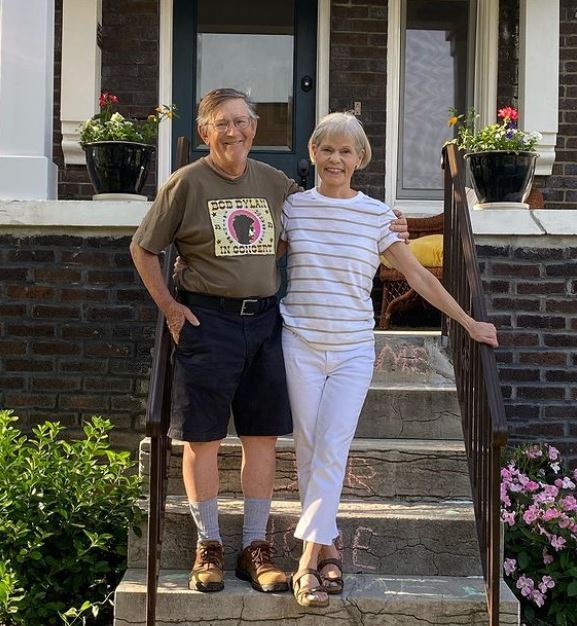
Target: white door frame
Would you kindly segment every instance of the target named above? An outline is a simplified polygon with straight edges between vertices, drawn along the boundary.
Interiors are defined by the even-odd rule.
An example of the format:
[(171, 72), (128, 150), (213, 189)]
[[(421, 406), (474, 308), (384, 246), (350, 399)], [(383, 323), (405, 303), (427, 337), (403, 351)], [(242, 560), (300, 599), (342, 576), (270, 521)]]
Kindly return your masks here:
[[(316, 120), (329, 112), (329, 68), (330, 46), (330, 0), (318, 0), (317, 37), (317, 49)], [(172, 55), (173, 33), (173, 0), (160, 0), (159, 68), (159, 99), (161, 104), (170, 104), (172, 100)], [(172, 170), (172, 133), (171, 124), (160, 124), (159, 129), (157, 163), (157, 175), (158, 185), (164, 183), (170, 175)]]

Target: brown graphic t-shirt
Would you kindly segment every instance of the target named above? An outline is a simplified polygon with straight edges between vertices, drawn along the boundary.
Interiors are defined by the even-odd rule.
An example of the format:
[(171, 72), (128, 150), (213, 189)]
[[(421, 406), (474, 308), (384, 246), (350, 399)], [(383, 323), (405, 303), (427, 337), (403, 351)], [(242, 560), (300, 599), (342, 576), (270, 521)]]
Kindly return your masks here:
[(287, 196), (299, 190), (298, 186), (282, 172), (266, 164), (249, 159), (245, 173), (239, 178), (231, 180), (221, 176), (202, 159), (176, 171), (159, 191), (155, 200), (133, 238), (139, 246), (157, 255), (173, 241), (188, 265), (178, 279), (179, 286), (189, 291), (229, 297), (263, 297), (273, 295), (278, 290), (279, 282), (276, 265), (276, 250), (281, 228), (282, 205)]

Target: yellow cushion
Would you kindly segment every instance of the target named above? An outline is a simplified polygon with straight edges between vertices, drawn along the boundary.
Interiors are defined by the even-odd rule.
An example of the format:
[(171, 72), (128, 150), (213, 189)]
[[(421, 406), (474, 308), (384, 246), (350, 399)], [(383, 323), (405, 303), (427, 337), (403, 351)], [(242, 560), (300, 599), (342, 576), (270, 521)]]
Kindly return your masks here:
[[(443, 265), (443, 234), (434, 234), (410, 240), (409, 245), (410, 250), (424, 267), (439, 267)], [(386, 259), (384, 255), (380, 255), (380, 259), (382, 264), (389, 268), (393, 267)]]

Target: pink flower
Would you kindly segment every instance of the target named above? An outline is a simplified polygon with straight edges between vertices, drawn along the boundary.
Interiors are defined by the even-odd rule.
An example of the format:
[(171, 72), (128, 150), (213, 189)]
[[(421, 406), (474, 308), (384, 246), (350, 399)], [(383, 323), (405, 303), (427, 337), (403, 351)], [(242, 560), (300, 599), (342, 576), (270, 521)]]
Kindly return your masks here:
[(523, 521), (527, 524), (529, 525), (538, 519), (539, 515), (538, 510), (533, 506), (531, 506), (524, 512), (523, 517)]
[(532, 595), (534, 587), (534, 581), (530, 578), (523, 575), (518, 579), (516, 584), (517, 588), (521, 590), (521, 594), (525, 597), (529, 597)]
[(538, 585), (540, 590), (544, 594), (546, 593), (548, 589), (551, 589), (555, 587), (555, 582), (552, 578), (552, 577), (546, 575), (542, 577), (542, 581)]
[(543, 515), (543, 520), (545, 521), (549, 521), (557, 518), (562, 514), (558, 510), (554, 508), (550, 508), (545, 511)]
[(507, 488), (506, 484), (502, 483), (501, 482), (500, 489), (500, 498), (503, 505), (507, 507), (511, 505), (511, 501), (507, 493)]
[(515, 512), (512, 512), (502, 511), (501, 515), (502, 521), (512, 526), (515, 524)]
[(106, 107), (107, 105), (116, 104), (118, 103), (118, 97), (108, 92), (102, 92), (99, 98), (99, 107), (102, 108)]
[(576, 481), (577, 481), (577, 467), (573, 472), (573, 476)]
[(563, 549), (566, 543), (566, 540), (562, 537), (554, 535), (552, 535), (550, 541), (553, 548), (558, 551)]
[(553, 461), (557, 461), (559, 458), (559, 451), (558, 449), (554, 447), (549, 445), (548, 448), (548, 455), (550, 460)]
[(572, 482), (569, 477), (565, 477), (562, 479), (558, 479), (555, 481), (555, 485), (560, 489), (575, 489), (575, 483)]
[[(544, 454), (538, 445), (535, 445), (525, 450), (525, 455), (530, 459), (535, 459), (540, 457)], [(511, 119), (517, 119), (511, 117), (507, 115), (501, 115), (501, 111), (512, 110), (509, 106), (507, 109), (501, 109), (499, 112), (499, 117), (505, 118), (508, 117)]]
[(518, 118), (518, 111), (514, 108), (509, 106), (498, 110), (498, 117), (502, 119), (516, 121)]
[(544, 488), (543, 492), (545, 496), (549, 499), (553, 499), (557, 497), (559, 493), (559, 489), (557, 486), (553, 485), (546, 485)]
[(506, 575), (510, 576), (516, 569), (517, 564), (515, 559), (513, 558), (506, 558), (504, 564), (504, 570), (506, 574)]
[(557, 522), (560, 528), (568, 528), (572, 523), (570, 519), (563, 513), (559, 516), (558, 522)]
[(543, 548), (543, 554), (542, 552), (544, 564), (547, 565), (553, 563), (554, 559), (554, 557), (547, 552), (546, 548)]
[(565, 511), (573, 511), (577, 510), (577, 501), (575, 497), (571, 495), (570, 495), (560, 500), (561, 505)]
[(539, 489), (540, 485), (535, 481), (531, 480), (524, 484), (524, 491), (527, 492), (533, 492)]
[(543, 607), (545, 600), (544, 594), (542, 593), (538, 590), (533, 590), (531, 596), (531, 598), (535, 604), (539, 607)]

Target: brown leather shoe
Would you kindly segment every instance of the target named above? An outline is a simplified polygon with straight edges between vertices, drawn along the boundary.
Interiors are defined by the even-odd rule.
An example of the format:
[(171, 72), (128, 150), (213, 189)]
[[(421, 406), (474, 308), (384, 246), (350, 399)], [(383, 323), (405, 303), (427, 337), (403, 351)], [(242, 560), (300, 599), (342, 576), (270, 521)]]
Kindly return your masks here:
[(248, 546), (239, 554), (236, 571), (237, 578), (250, 582), (253, 588), (262, 592), (280, 592), (288, 590), (288, 584), (287, 575), (277, 566), (272, 562), (273, 549), (267, 541), (258, 540), (253, 542)]
[(197, 547), (196, 556), (192, 571), (189, 577), (189, 589), (204, 592), (212, 592), (221, 591), (224, 587), (224, 566), (223, 547), (221, 543), (217, 541), (203, 541)]

